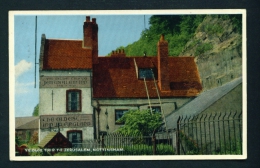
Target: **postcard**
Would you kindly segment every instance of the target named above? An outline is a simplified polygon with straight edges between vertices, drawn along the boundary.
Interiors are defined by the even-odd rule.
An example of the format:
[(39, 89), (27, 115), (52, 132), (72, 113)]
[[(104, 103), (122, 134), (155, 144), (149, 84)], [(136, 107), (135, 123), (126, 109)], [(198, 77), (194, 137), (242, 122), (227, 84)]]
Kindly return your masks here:
[(10, 160), (17, 161), (40, 160), (38, 161), (79, 160), (181, 160), (196, 159), (200, 160), (229, 159), (247, 159), (247, 143), (246, 42), (246, 9), (218, 10), (208, 10), (160, 10), (78, 11), (9, 11), (9, 44), (10, 122)]

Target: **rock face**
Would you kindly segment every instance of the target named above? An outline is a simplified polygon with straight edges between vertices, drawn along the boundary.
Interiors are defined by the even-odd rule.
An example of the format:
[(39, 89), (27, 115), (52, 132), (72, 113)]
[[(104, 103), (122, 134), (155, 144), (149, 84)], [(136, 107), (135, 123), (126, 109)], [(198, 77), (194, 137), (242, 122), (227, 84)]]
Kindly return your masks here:
[(242, 35), (236, 32), (235, 28), (230, 19), (224, 20), (220, 18), (210, 16), (206, 16), (204, 20), (198, 27), (194, 36), (186, 45), (185, 48), (179, 56), (195, 56), (200, 75), (202, 82), (204, 91), (215, 87), (220, 86), (238, 77), (242, 76)]

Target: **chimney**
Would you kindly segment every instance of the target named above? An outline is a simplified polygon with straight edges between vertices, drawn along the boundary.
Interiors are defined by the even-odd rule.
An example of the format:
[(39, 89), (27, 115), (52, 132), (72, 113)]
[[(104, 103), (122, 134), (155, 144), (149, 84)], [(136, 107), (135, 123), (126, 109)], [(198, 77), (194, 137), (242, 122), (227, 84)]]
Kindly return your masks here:
[(169, 91), (170, 89), (169, 75), (168, 66), (168, 42), (164, 40), (164, 35), (161, 35), (160, 39), (157, 45), (158, 53), (158, 84), (161, 91)]
[(97, 64), (98, 62), (98, 25), (96, 23), (96, 18), (92, 18), (92, 21), (90, 21), (90, 16), (86, 16), (86, 21), (84, 22), (83, 29), (83, 36), (84, 34), (83, 43), (83, 48), (90, 49), (92, 50), (92, 62), (93, 64)]
[(112, 51), (111, 56), (112, 57), (126, 57), (126, 55), (124, 49), (120, 49), (117, 51)]
[(45, 46), (46, 38), (45, 34), (42, 34), (41, 39), (40, 55), (39, 64), (39, 69), (42, 70), (43, 70), (44, 64), (43, 65), (44, 59), (44, 52)]

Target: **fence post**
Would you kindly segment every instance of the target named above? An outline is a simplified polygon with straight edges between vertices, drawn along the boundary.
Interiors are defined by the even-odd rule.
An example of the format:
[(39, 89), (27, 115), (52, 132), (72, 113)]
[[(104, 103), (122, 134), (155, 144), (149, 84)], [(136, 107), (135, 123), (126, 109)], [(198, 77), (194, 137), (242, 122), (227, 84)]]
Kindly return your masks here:
[(153, 155), (156, 155), (156, 137), (154, 132), (152, 136), (153, 150)]
[(177, 121), (177, 125), (176, 138), (176, 151), (177, 155), (180, 155), (180, 145), (179, 138), (180, 124), (180, 120), (181, 118), (180, 115)]
[(104, 149), (103, 151), (104, 147), (104, 134), (102, 134), (101, 139), (101, 143), (102, 147), (101, 152), (102, 150), (102, 155), (104, 155)]

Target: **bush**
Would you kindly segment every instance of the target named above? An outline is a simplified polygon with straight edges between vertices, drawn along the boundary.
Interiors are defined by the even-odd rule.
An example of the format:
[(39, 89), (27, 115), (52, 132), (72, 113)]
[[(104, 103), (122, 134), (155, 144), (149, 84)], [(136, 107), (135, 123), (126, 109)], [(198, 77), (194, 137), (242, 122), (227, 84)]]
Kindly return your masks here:
[(203, 44), (202, 44), (196, 48), (195, 55), (196, 56), (200, 55), (201, 54), (205, 53), (205, 52), (210, 50), (213, 49), (213, 45), (209, 43), (205, 43)]
[(34, 145), (34, 144), (38, 143), (38, 131), (35, 131), (31, 137), (29, 143)]
[(213, 24), (215, 25), (211, 24), (207, 24), (205, 27), (205, 32), (210, 35), (219, 34), (223, 33), (223, 31), (224, 31), (222, 26), (218, 24)]
[[(124, 155), (153, 155), (153, 146), (143, 145), (132, 145), (134, 146), (125, 147), (124, 150)], [(159, 144), (157, 144), (156, 147), (156, 155), (174, 155), (175, 153), (171, 145)]]

